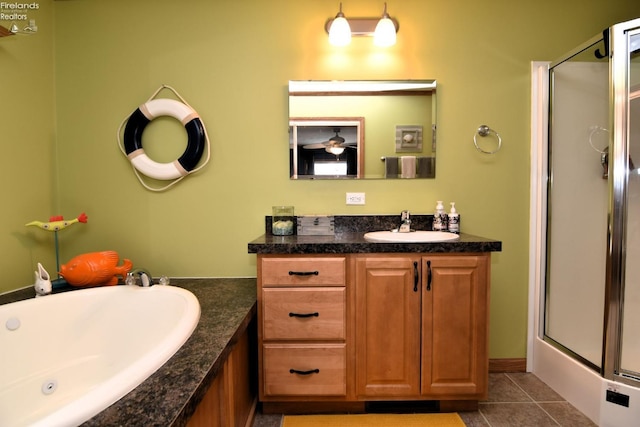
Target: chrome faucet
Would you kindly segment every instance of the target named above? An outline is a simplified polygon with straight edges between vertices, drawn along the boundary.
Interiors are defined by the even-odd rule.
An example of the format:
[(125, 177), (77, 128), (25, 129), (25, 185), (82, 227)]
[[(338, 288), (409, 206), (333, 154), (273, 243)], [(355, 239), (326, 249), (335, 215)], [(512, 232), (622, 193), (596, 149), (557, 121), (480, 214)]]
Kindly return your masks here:
[[(125, 279), (125, 285), (138, 285), (143, 287), (147, 287), (153, 285), (152, 275), (146, 270), (141, 268), (137, 268), (127, 273), (127, 277)], [(138, 281), (135, 277), (139, 277), (139, 284)]]
[[(137, 268), (127, 273), (125, 280), (125, 285), (136, 285), (144, 287), (148, 287), (154, 285), (152, 277), (149, 271), (145, 269), (141, 268)], [(161, 285), (170, 285), (170, 278), (162, 274), (158, 279), (156, 284)], [(140, 277), (138, 281), (136, 277)]]
[(407, 210), (403, 210), (401, 213), (401, 223), (398, 229), (398, 232), (404, 233), (412, 231), (411, 230), (411, 225), (410, 212)]

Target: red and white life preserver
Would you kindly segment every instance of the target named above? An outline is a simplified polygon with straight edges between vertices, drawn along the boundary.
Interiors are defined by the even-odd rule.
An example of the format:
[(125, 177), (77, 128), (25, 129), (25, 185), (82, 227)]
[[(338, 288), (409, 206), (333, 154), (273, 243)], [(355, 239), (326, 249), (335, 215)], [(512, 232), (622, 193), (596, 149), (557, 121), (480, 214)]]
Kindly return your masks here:
[[(135, 110), (127, 120), (123, 138), (125, 152), (135, 169), (148, 177), (160, 180), (170, 180), (185, 176), (194, 170), (201, 158), (204, 151), (206, 137), (204, 127), (197, 112), (187, 105), (172, 99), (159, 98), (148, 101)], [(145, 128), (151, 121), (160, 116), (170, 116), (180, 121), (184, 126), (188, 136), (187, 147), (181, 156), (172, 162), (166, 163), (159, 163), (149, 158), (145, 153), (142, 143), (142, 135)]]

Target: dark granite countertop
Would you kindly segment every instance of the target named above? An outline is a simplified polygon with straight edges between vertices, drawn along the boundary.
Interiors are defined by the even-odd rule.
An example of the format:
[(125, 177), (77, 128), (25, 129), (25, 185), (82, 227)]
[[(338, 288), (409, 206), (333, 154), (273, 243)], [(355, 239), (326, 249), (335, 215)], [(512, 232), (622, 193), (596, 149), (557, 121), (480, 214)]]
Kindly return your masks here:
[[(109, 407), (83, 424), (82, 427), (99, 426), (184, 426), (201, 400), (226, 360), (232, 348), (256, 314), (256, 278), (217, 278), (215, 279), (171, 279), (171, 284), (190, 290), (199, 300), (201, 307), (201, 315), (198, 325), (189, 339), (168, 361), (146, 380), (131, 392)], [(0, 296), (0, 304), (33, 297), (34, 289), (28, 288)]]
[(366, 241), (362, 232), (353, 232), (349, 233), (340, 233), (333, 236), (281, 236), (263, 235), (248, 244), (248, 252), (260, 254), (333, 254), (358, 253), (472, 253), (501, 251), (502, 242), (494, 240), (466, 234), (460, 234), (460, 239), (454, 241), (423, 243), (378, 243)]
[[(271, 217), (265, 217), (265, 234), (259, 237), (248, 244), (248, 252), (260, 254), (335, 254), (358, 253), (465, 253), (493, 252), (502, 251), (502, 242), (482, 237), (461, 233), (459, 239), (454, 241), (423, 243), (381, 243), (371, 242), (364, 239), (364, 234), (369, 231), (388, 230), (395, 228), (399, 225), (399, 215), (361, 215), (359, 216), (334, 216), (335, 234), (328, 236), (304, 236), (300, 235), (282, 236), (275, 236), (271, 234)], [(433, 215), (411, 215), (412, 228), (419, 230), (431, 230)]]

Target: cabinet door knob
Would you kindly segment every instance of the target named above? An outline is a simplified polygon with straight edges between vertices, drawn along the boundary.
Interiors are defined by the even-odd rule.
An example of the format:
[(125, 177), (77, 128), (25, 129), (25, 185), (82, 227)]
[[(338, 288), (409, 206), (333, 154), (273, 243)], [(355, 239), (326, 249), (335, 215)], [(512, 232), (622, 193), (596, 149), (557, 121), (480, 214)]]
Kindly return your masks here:
[(319, 312), (307, 313), (302, 313), (304, 314), (291, 312), (289, 313), (289, 317), (298, 317), (302, 318), (317, 317), (319, 316)]
[(419, 281), (418, 262), (415, 262), (413, 263), (414, 267), (414, 292), (417, 292), (418, 290)]
[(432, 276), (431, 265), (431, 261), (427, 261), (427, 286), (426, 290), (429, 291), (431, 290)]
[(319, 369), (315, 369), (306, 371), (303, 371), (292, 369), (291, 368), (289, 372), (292, 374), (307, 375), (308, 375), (316, 373), (316, 374), (320, 372), (320, 370)]

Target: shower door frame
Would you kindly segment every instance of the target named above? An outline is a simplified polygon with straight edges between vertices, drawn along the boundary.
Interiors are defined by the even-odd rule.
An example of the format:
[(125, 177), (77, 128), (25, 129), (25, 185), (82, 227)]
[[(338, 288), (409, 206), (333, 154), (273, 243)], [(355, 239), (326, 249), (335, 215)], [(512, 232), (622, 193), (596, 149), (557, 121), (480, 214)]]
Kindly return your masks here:
[[(546, 160), (542, 169), (546, 172), (546, 179), (544, 183), (543, 201), (544, 225), (541, 230), (544, 234), (542, 245), (543, 252), (540, 266), (542, 270), (541, 272), (540, 305), (542, 309), (540, 313), (538, 332), (540, 339), (602, 376), (604, 372), (604, 359), (599, 366), (588, 359), (547, 334), (547, 324), (549, 313), (550, 296), (547, 288), (550, 282), (550, 272), (548, 268), (550, 261), (551, 224), (553, 207), (550, 200), (553, 184), (552, 149), (552, 141), (551, 130), (553, 126), (553, 120), (554, 108), (553, 103), (555, 88), (553, 76), (553, 70), (558, 66), (581, 54), (597, 45), (601, 44), (607, 38), (601, 33), (584, 42), (555, 61), (547, 64), (546, 89), (546, 95), (544, 101), (546, 105), (544, 126), (546, 129), (544, 153), (540, 153)], [(609, 50), (605, 41), (604, 48), (599, 46), (600, 51), (606, 51), (605, 55), (609, 55)], [(604, 355), (604, 342), (601, 351), (601, 356)], [(603, 330), (603, 338), (606, 333), (606, 324)]]
[[(621, 366), (622, 335), (624, 302), (627, 205), (628, 196), (629, 116), (628, 108), (630, 96), (629, 69), (629, 47), (627, 42), (631, 34), (640, 34), (640, 18), (615, 25), (592, 38), (548, 66), (546, 127), (551, 130), (553, 109), (551, 102), (554, 83), (550, 73), (553, 68), (595, 44), (604, 41), (604, 50), (609, 62), (609, 132), (608, 212), (605, 284), (602, 353), (601, 366), (595, 365), (547, 335), (545, 326), (548, 303), (546, 285), (540, 286), (540, 309), (538, 323), (538, 338), (546, 342), (606, 379), (625, 383), (635, 387), (640, 387), (640, 378), (632, 372), (624, 371)], [(544, 251), (539, 264), (542, 282), (548, 283), (549, 229), (551, 206), (545, 202), (543, 208), (547, 213), (543, 230), (547, 230), (542, 247)], [(551, 191), (552, 172), (549, 164), (545, 164), (544, 168), (547, 172), (547, 193), (542, 197), (546, 202)], [(547, 134), (546, 153), (550, 152), (550, 134)]]
[(618, 381), (638, 387), (640, 383), (640, 378), (623, 371), (621, 364), (625, 277), (625, 262), (629, 161), (629, 96), (631, 88), (629, 80), (630, 56), (628, 40), (631, 34), (640, 34), (640, 18), (613, 26), (608, 29), (610, 74), (610, 123), (611, 129), (609, 147), (610, 160), (609, 179), (609, 211), (607, 271), (605, 285), (605, 308), (602, 374), (606, 379)]
[(531, 217), (529, 232), (530, 239), (529, 286), (529, 324), (527, 340), (527, 371), (535, 374), (593, 421), (598, 424), (600, 417), (600, 403), (599, 399), (603, 378), (600, 372), (589, 368), (557, 347), (544, 340), (544, 316), (546, 292), (545, 286), (546, 268), (546, 251), (548, 162), (549, 76), (550, 62), (532, 62), (532, 74), (531, 163), (530, 195)]

